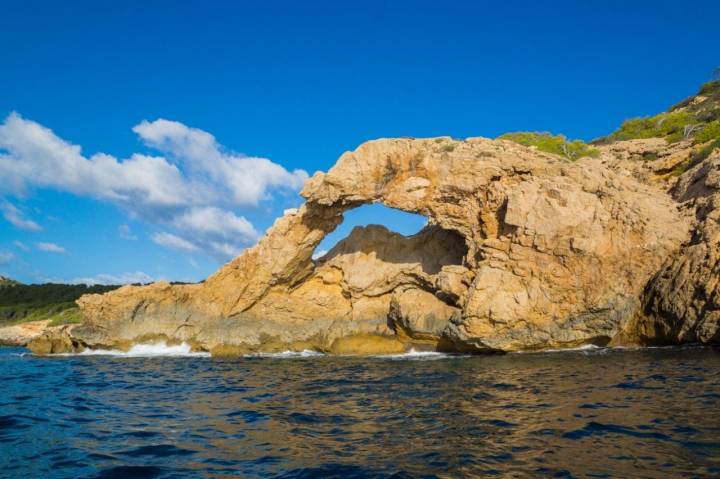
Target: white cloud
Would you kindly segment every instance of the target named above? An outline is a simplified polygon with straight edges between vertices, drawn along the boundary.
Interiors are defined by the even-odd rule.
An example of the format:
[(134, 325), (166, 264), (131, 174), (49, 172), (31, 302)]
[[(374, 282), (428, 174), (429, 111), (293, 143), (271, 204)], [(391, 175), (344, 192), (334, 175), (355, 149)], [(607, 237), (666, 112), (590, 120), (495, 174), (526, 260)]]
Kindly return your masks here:
[[(201, 250), (217, 258), (226, 260), (257, 240), (258, 233), (247, 219), (234, 213), (233, 208), (252, 206), (270, 198), (271, 192), (277, 190), (298, 191), (308, 176), (304, 170), (288, 171), (282, 166), (264, 158), (250, 157), (224, 149), (210, 133), (177, 122), (160, 119), (150, 122), (144, 121), (132, 128), (148, 146), (169, 157), (134, 154), (124, 161), (103, 153), (85, 156), (80, 147), (58, 137), (49, 129), (12, 112), (0, 126), (0, 193), (19, 195), (32, 188), (49, 188), (112, 202), (126, 209), (133, 215), (165, 229), (175, 229), (173, 233), (157, 233), (152, 239), (159, 244), (184, 251)], [(38, 224), (17, 215), (11, 215), (18, 227), (41, 229)], [(128, 227), (126, 232), (121, 225), (120, 236), (129, 239), (134, 236)]]
[(198, 247), (193, 243), (173, 234), (165, 232), (160, 232), (152, 235), (151, 240), (161, 246), (176, 250), (189, 252), (198, 250)]
[(66, 249), (61, 246), (51, 242), (37, 242), (36, 245), (37, 249), (44, 252), (63, 254), (67, 253)]
[(118, 228), (118, 232), (119, 236), (123, 239), (130, 240), (137, 240), (137, 236), (133, 234), (133, 233), (130, 227), (126, 224), (121, 224)]
[(253, 241), (257, 239), (258, 233), (250, 222), (243, 217), (239, 217), (229, 211), (224, 211), (215, 207), (196, 207), (188, 210), (174, 219), (173, 224), (179, 229), (185, 229), (210, 235), (215, 235), (226, 238), (233, 237), (240, 237), (246, 241)]
[(31, 248), (27, 245), (24, 243), (20, 241), (14, 241), (13, 244), (18, 248), (24, 251), (30, 251)]
[(23, 119), (18, 113), (11, 113), (0, 127), (0, 150), (6, 150), (6, 154), (0, 156), (0, 176), (9, 180), (2, 186), (9, 193), (19, 193), (32, 186), (58, 189), (76, 194), (111, 200), (129, 206), (175, 206), (184, 204), (183, 189), (192, 186), (186, 184), (179, 170), (163, 158), (136, 154), (121, 163), (112, 156), (100, 153), (87, 158), (82, 155), (80, 147), (69, 143), (56, 136), (52, 131), (37, 123)]
[(141, 271), (126, 273), (118, 275), (104, 274), (99, 274), (93, 277), (77, 278), (67, 281), (71, 284), (104, 285), (134, 284), (137, 283), (151, 283), (159, 280), (159, 278), (155, 278)]
[(212, 254), (218, 259), (222, 261), (223, 258), (228, 259), (236, 257), (242, 252), (244, 248), (233, 243), (225, 241), (210, 241), (208, 246)]
[(205, 250), (221, 261), (237, 256), (243, 248), (254, 243), (260, 236), (258, 232), (248, 220), (231, 212), (214, 207), (196, 207), (187, 210), (173, 220), (172, 224), (184, 238), (191, 238)]
[(10, 252), (0, 252), (0, 265), (4, 265), (10, 263), (14, 258), (14, 254)]
[(264, 158), (252, 157), (223, 150), (212, 135), (202, 130), (188, 127), (182, 123), (159, 119), (152, 122), (144, 121), (132, 128), (144, 141), (147, 145), (171, 156), (187, 167), (189, 171), (207, 176), (217, 185), (228, 191), (237, 205), (256, 205), (260, 201), (268, 197), (268, 190), (275, 187), (299, 190), (309, 175), (303, 170), (287, 171), (284, 167)]
[(36, 232), (41, 231), (42, 227), (34, 221), (25, 218), (21, 210), (9, 202), (6, 201), (0, 204), (0, 209), (3, 213), (5, 219), (19, 229)]

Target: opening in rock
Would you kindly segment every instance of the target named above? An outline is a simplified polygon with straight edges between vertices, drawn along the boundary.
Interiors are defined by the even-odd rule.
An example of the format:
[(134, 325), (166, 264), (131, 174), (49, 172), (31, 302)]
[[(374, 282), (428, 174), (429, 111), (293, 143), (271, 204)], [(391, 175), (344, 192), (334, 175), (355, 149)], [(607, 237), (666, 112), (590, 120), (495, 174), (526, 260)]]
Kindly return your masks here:
[(421, 215), (395, 209), (379, 204), (366, 204), (348, 211), (344, 214), (342, 223), (331, 233), (326, 236), (316, 249), (313, 256), (314, 260), (323, 256), (340, 241), (349, 236), (353, 229), (358, 226), (381, 225), (392, 231), (408, 236), (418, 233), (427, 223), (427, 218)]
[(427, 218), (421, 215), (409, 213), (393, 209), (380, 204), (362, 205), (345, 213), (343, 221), (336, 230), (327, 236), (316, 249), (312, 258), (323, 261), (328, 260), (335, 256), (351, 254), (360, 252), (370, 254), (384, 263), (405, 264), (416, 263), (421, 265), (423, 272), (430, 274), (437, 274), (443, 266), (463, 264), (467, 251), (467, 247), (462, 236), (454, 231), (445, 230), (437, 226), (427, 226)]

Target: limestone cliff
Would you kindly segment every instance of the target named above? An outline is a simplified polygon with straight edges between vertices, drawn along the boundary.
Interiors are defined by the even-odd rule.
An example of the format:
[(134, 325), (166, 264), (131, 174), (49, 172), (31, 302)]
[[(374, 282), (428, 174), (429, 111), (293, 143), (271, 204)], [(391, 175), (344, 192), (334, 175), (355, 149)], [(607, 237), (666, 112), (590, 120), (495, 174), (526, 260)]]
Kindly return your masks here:
[[(714, 153), (676, 178), (677, 166), (687, 161), (694, 150), (690, 142), (669, 143), (663, 139), (616, 141), (599, 147), (599, 155), (572, 161), (509, 141), (471, 138), (459, 142), (446, 137), (430, 139), (391, 139), (371, 141), (342, 156), (333, 168), (310, 178), (301, 193), (307, 202), (278, 219), (263, 239), (199, 285), (128, 286), (104, 295), (86, 295), (78, 301), (86, 323), (37, 340), (30, 346), (43, 353), (86, 348), (120, 348), (155, 338), (190, 342), (194, 347), (218, 355), (305, 348), (339, 353), (400, 351), (415, 346), (455, 351), (494, 352), (596, 344), (699, 341), (718, 341), (720, 294), (718, 290), (720, 157)], [(320, 241), (342, 221), (344, 211), (374, 202), (428, 217), (428, 226), (415, 236), (405, 237), (378, 226), (358, 228), (318, 261), (311, 258)]]

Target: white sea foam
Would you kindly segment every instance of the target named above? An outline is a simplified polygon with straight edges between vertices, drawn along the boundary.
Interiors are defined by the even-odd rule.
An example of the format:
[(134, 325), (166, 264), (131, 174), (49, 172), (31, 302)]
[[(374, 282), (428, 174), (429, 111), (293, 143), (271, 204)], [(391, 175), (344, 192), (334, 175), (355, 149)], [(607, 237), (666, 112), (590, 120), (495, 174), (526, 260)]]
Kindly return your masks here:
[(286, 351), (270, 353), (251, 353), (243, 356), (252, 358), (254, 357), (269, 358), (306, 358), (313, 357), (324, 356), (324, 354), (316, 351), (306, 349), (301, 351)]
[(568, 348), (560, 348), (537, 350), (519, 351), (513, 352), (516, 354), (533, 354), (554, 353), (577, 352), (597, 352), (599, 353), (608, 351), (610, 348), (603, 347), (591, 344), (587, 344), (576, 347)]
[(434, 351), (417, 351), (411, 348), (410, 350), (404, 353), (383, 355), (374, 356), (378, 358), (396, 360), (434, 360), (455, 357), (448, 354)]
[(548, 349), (540, 352), (559, 352), (582, 351), (594, 351), (601, 350), (606, 348), (592, 344), (582, 345), (577, 347), (569, 348), (564, 348)]
[(56, 356), (107, 356), (130, 357), (208, 357), (211, 355), (206, 352), (193, 352), (190, 345), (184, 342), (180, 344), (168, 346), (166, 342), (158, 342), (154, 343), (137, 344), (132, 346), (127, 352), (118, 350), (87, 349), (77, 354), (59, 354)]

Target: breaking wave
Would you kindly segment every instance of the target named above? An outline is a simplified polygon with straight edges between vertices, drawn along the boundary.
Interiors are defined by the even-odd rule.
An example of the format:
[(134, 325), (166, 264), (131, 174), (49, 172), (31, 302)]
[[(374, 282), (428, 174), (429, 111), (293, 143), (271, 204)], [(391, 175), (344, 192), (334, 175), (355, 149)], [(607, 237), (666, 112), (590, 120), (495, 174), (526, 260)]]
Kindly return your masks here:
[(597, 351), (606, 350), (610, 348), (598, 346), (593, 344), (588, 344), (570, 348), (557, 348), (541, 350), (536, 352), (543, 353), (569, 352)]
[(417, 351), (411, 348), (410, 350), (404, 353), (383, 355), (379, 355), (374, 357), (385, 359), (398, 360), (435, 360), (456, 357), (461, 357), (463, 356), (453, 355), (445, 353), (433, 351)]
[(324, 354), (316, 351), (306, 349), (301, 351), (286, 351), (270, 353), (252, 353), (244, 355), (244, 357), (251, 358), (276, 358), (280, 359), (285, 358), (307, 358), (312, 357), (325, 356)]
[(589, 344), (585, 344), (577, 347), (544, 349), (538, 350), (527, 350), (513, 351), (509, 353), (513, 355), (517, 354), (524, 355), (559, 354), (578, 353), (585, 355), (603, 355), (619, 348), (611, 347), (606, 347)]
[(176, 345), (168, 345), (164, 342), (138, 344), (134, 345), (127, 351), (95, 349), (87, 349), (79, 353), (73, 354), (59, 354), (56, 356), (107, 356), (130, 357), (210, 357), (210, 354), (206, 352), (193, 352), (190, 345), (184, 342)]

